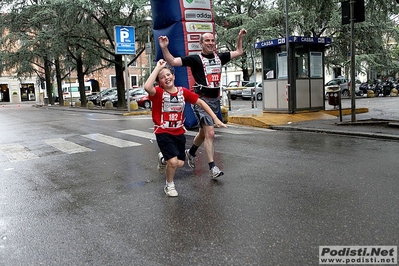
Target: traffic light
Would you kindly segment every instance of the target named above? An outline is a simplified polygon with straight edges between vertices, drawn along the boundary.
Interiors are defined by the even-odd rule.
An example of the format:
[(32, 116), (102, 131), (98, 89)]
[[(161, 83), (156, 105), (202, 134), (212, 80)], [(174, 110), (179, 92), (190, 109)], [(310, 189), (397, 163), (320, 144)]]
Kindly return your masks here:
[[(354, 9), (354, 22), (361, 22), (365, 21), (365, 15), (364, 0), (355, 0)], [(343, 25), (348, 24), (350, 24), (350, 1), (345, 1), (343, 2), (342, 3), (342, 23)], [(395, 0), (398, 2), (399, 4), (399, 0)]]

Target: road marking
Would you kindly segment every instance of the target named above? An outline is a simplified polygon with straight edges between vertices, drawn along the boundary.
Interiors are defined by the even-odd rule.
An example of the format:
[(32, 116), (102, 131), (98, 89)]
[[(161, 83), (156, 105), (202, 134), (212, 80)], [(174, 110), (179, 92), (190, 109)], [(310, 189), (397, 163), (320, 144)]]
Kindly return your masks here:
[[(135, 136), (146, 138), (151, 140), (155, 140), (156, 138), (154, 133), (151, 133), (137, 130), (131, 129), (130, 130), (126, 130), (118, 131), (118, 132)], [(198, 132), (188, 131), (184, 134), (187, 135), (196, 136)]]
[[(220, 134), (224, 134), (226, 133), (236, 135), (246, 135), (254, 131), (253, 130), (252, 128), (250, 131), (246, 130), (242, 130), (235, 128), (228, 128), (224, 129), (218, 128), (219, 129), (215, 129), (215, 137), (219, 137), (223, 136)], [(149, 132), (141, 131), (133, 129), (128, 129), (130, 130), (125, 130), (117, 131), (117, 132), (126, 134), (140, 137), (152, 140), (156, 139), (154, 134)], [(198, 133), (198, 131), (193, 131), (189, 130), (191, 131), (186, 131), (185, 135), (187, 135), (195, 137)], [(266, 129), (268, 130), (263, 130), (266, 131), (276, 131), (274, 130)]]
[(53, 139), (45, 140), (45, 143), (52, 146), (57, 149), (68, 154), (73, 154), (77, 153), (93, 151), (93, 150), (77, 144), (70, 141), (65, 140), (61, 138), (55, 138), (57, 139)]
[(131, 135), (148, 139), (153, 140), (155, 140), (156, 139), (154, 133), (146, 132), (133, 129), (128, 129), (130, 130), (126, 130), (118, 131), (118, 132), (126, 134)]
[(39, 158), (38, 156), (25, 147), (20, 144), (7, 144), (5, 145), (0, 145), (0, 151), (4, 153), (8, 160), (12, 162), (22, 161)]
[(142, 144), (117, 138), (101, 134), (97, 133), (93, 133), (95, 134), (81, 135), (84, 137), (100, 142), (114, 146), (121, 148), (134, 146), (138, 146), (142, 145)]
[(122, 118), (88, 118), (88, 120), (97, 121), (120, 121), (133, 120), (150, 120), (153, 118), (149, 117), (145, 117), (131, 116), (126, 116)]

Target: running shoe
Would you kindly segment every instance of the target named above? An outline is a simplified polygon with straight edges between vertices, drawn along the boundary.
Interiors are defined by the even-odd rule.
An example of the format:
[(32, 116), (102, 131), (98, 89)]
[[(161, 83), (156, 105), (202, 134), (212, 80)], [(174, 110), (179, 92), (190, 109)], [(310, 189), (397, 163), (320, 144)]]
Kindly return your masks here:
[(166, 164), (162, 163), (163, 157), (163, 155), (160, 151), (158, 154), (158, 164), (157, 168), (159, 172), (159, 173), (163, 174), (165, 171)]
[(169, 185), (165, 185), (164, 190), (165, 193), (170, 197), (176, 197), (178, 196), (178, 192), (176, 190), (174, 185), (168, 186)]
[(209, 170), (210, 176), (213, 179), (219, 178), (218, 177), (223, 175), (224, 173), (216, 166), (214, 166)]
[(195, 161), (196, 157), (191, 155), (189, 152), (189, 149), (186, 149), (185, 152), (187, 158), (187, 162), (190, 167), (194, 169), (195, 167)]

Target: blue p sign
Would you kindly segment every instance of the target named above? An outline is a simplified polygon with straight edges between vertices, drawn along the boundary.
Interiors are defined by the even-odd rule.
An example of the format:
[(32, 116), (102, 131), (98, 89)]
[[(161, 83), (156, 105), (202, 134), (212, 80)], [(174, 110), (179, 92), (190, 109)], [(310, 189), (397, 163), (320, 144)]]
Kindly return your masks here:
[(117, 54), (135, 54), (135, 36), (134, 27), (130, 26), (115, 26), (114, 33), (115, 33), (116, 51)]
[(130, 42), (129, 37), (129, 33), (128, 29), (124, 28), (122, 28), (120, 32), (120, 38), (121, 42)]

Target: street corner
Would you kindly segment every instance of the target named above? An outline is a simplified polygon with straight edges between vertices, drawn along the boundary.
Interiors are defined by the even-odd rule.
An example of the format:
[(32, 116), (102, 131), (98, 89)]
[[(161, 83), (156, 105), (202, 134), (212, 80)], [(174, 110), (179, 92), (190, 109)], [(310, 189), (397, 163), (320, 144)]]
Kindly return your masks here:
[(256, 118), (257, 117), (243, 116), (228, 116), (228, 123), (231, 124), (235, 124), (249, 126), (253, 127), (266, 128), (270, 128), (270, 124), (267, 123), (267, 121), (263, 121)]
[[(340, 110), (338, 109), (334, 109), (332, 110), (325, 110), (321, 112), (323, 112), (330, 115), (338, 117), (340, 114)], [(361, 107), (363, 108), (356, 108), (355, 110), (356, 114), (367, 113), (369, 112), (369, 108), (365, 107)], [(342, 115), (350, 115), (352, 111), (351, 108), (343, 108), (342, 110), (341, 108)]]
[(229, 122), (244, 125), (256, 127), (269, 128), (276, 126), (289, 125), (296, 123), (305, 121), (320, 120), (336, 119), (336, 117), (332, 115), (321, 112), (307, 112), (292, 114), (278, 113), (268, 112), (264, 112), (261, 114), (250, 115), (244, 116), (246, 115), (240, 116), (229, 116)]
[(134, 111), (127, 112), (122, 115), (126, 116), (130, 116), (141, 115), (145, 115), (152, 114), (152, 111), (150, 110), (132, 110)]

